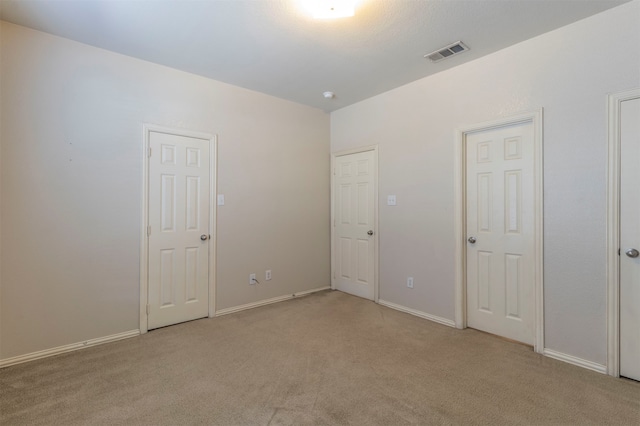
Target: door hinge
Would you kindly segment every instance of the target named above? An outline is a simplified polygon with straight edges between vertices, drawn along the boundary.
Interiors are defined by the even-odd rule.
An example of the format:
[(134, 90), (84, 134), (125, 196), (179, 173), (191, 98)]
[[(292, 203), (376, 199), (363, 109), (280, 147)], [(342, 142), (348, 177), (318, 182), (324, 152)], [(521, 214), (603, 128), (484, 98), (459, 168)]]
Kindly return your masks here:
[(148, 303), (146, 306), (146, 314), (149, 315), (150, 315), (150, 306)]
[(620, 256), (621, 251), (619, 247), (618, 252), (618, 256)]
[(151, 234), (151, 228), (150, 224), (147, 228), (147, 235), (150, 236)]
[(152, 151), (150, 146), (148, 149), (148, 157), (151, 157), (151, 153)]

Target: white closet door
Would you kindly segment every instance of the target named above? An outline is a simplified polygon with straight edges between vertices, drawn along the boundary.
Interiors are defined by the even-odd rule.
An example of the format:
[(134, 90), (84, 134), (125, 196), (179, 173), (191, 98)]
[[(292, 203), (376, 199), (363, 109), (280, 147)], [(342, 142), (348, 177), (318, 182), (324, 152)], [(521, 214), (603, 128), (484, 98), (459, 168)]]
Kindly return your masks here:
[(151, 156), (149, 160), (149, 257), (148, 330), (208, 316), (208, 307), (209, 209), (210, 185), (209, 140), (156, 132), (150, 134)]
[(534, 230), (534, 169), (533, 123), (524, 123), (468, 134), (466, 138), (467, 274), (467, 326), (529, 344), (534, 344), (534, 253), (535, 249)]

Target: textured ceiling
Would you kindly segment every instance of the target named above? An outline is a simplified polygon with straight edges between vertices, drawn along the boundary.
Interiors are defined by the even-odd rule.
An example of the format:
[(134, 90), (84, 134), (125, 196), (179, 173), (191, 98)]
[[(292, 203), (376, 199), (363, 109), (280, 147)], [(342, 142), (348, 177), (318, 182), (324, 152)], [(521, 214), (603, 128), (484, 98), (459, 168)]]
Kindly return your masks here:
[[(355, 16), (332, 21), (312, 19), (304, 14), (296, 0), (148, 0), (0, 0), (0, 19), (106, 49), (330, 111), (340, 108), (410, 82), (480, 57), (527, 39), (624, 3), (629, 0), (359, 0)], [(425, 59), (423, 55), (458, 40), (465, 42), (472, 50), (435, 64)], [(323, 91), (335, 91), (337, 98), (329, 100), (322, 98)]]

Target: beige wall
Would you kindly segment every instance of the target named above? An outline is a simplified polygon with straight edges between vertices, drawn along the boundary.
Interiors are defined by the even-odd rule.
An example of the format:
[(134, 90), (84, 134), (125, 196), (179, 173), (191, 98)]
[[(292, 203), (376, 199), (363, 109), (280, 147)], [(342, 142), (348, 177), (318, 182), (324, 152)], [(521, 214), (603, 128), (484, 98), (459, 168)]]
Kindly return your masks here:
[[(415, 82), (335, 112), (331, 114), (331, 150), (335, 151), (375, 144), (379, 144), (380, 166), (380, 299), (451, 320), (454, 320), (454, 189), (453, 184), (454, 128), (544, 108), (544, 239), (546, 347), (567, 354), (601, 364), (606, 364), (606, 280), (605, 234), (607, 142), (606, 101), (608, 93), (640, 86), (640, 2), (635, 1), (450, 70)], [(387, 194), (397, 194), (397, 207), (385, 206)], [(414, 276), (414, 289), (406, 288), (406, 276)]]
[[(141, 201), (142, 123), (146, 123), (218, 134), (218, 192), (226, 196), (226, 205), (217, 209), (217, 309), (227, 308), (329, 285), (329, 117), (322, 111), (2, 22), (1, 81), (1, 227), (2, 231), (0, 359), (138, 329)], [(249, 287), (248, 274), (254, 272), (261, 278), (269, 267), (273, 272), (273, 281)]]
[[(217, 308), (222, 309), (329, 285), (329, 124), (327, 114), (304, 106), (8, 24), (2, 22), (0, 64), (0, 251), (0, 359), (138, 329), (142, 123), (148, 123), (218, 134), (218, 192), (226, 196), (226, 205), (218, 209)], [(453, 139), (454, 128), (544, 107), (545, 254), (546, 347), (598, 363), (606, 363), (605, 280), (606, 93), (640, 86), (640, 2), (635, 1), (448, 71), (420, 80), (331, 114), (331, 151), (375, 144), (380, 146), (380, 298), (437, 316), (453, 319)], [(273, 281), (249, 287), (248, 273), (263, 275), (266, 268), (273, 269)], [(397, 194), (398, 207), (385, 206), (386, 194)], [(406, 289), (406, 276), (415, 277), (415, 289)]]

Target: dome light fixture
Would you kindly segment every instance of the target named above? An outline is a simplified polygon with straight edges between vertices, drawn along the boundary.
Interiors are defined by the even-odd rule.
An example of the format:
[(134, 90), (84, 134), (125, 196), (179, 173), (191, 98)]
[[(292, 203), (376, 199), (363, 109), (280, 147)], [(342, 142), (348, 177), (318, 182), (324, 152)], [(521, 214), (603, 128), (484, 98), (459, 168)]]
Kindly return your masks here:
[(355, 16), (355, 4), (357, 0), (300, 0), (303, 8), (315, 19), (335, 19)]
[(330, 91), (327, 91), (323, 92), (323, 97), (326, 99), (334, 99), (335, 97), (335, 93)]

